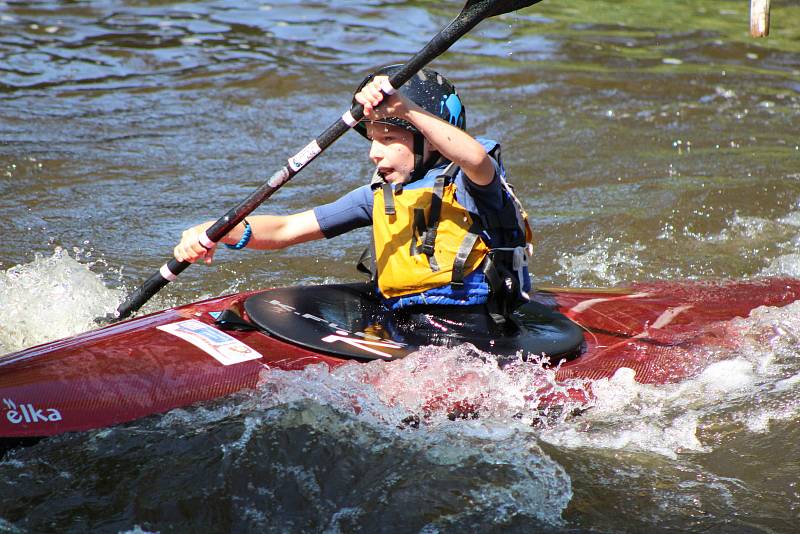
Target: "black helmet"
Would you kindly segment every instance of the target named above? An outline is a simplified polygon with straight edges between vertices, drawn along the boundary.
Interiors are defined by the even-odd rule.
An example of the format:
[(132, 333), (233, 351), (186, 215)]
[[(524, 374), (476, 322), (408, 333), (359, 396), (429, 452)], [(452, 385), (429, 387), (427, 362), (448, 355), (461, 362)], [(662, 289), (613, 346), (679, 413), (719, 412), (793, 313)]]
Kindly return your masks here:
[[(398, 89), (401, 94), (418, 105), (426, 111), (452, 124), (461, 129), (466, 129), (465, 108), (452, 83), (439, 73), (430, 69), (422, 69)], [(413, 133), (414, 169), (411, 176), (411, 182), (419, 179), (440, 160), (439, 155), (424, 161), (424, 152), (425, 140), (422, 134), (411, 124), (405, 120), (393, 117), (388, 117), (375, 122), (399, 126)], [(364, 79), (359, 86), (355, 93), (360, 91), (377, 76), (382, 75), (390, 77), (401, 68), (403, 64), (397, 64), (384, 67)], [(364, 120), (352, 127), (361, 135), (368, 139)], [(355, 97), (352, 102), (356, 104)]]
[[(402, 95), (414, 102), (428, 112), (462, 129), (466, 129), (465, 109), (452, 83), (439, 73), (430, 69), (422, 69), (403, 85), (399, 90)], [(403, 64), (397, 64), (384, 67), (364, 79), (359, 86), (356, 93), (360, 91), (377, 76), (384, 75), (390, 77), (401, 68)], [(396, 125), (415, 133), (419, 133), (415, 127), (406, 121), (398, 118), (390, 117), (376, 122)], [(366, 138), (366, 128), (362, 120), (353, 128)], [(353, 98), (353, 104), (357, 103)]]

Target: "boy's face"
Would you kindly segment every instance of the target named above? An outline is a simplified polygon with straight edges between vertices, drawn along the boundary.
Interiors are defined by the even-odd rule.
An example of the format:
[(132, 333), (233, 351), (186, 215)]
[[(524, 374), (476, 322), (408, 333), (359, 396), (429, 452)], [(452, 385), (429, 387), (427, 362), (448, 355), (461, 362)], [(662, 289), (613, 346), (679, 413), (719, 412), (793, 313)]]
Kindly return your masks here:
[(414, 168), (413, 133), (398, 126), (374, 122), (366, 122), (367, 135), (372, 141), (369, 157), (376, 164), (378, 173), (387, 183), (394, 184), (406, 183), (410, 178)]

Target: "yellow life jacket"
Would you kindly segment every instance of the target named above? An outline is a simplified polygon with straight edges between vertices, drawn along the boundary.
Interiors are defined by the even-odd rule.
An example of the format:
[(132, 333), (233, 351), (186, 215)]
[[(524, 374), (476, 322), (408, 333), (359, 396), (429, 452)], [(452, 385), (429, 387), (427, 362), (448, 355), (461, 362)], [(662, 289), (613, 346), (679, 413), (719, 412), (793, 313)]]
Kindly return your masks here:
[[(388, 307), (396, 309), (418, 304), (455, 305), (486, 304), (488, 312), (497, 323), (502, 323), (516, 307), (528, 301), (531, 285), (527, 262), (532, 252), (532, 234), (525, 210), (506, 181), (497, 144), (485, 140), (484, 145), (497, 162), (500, 182), (507, 208), (498, 213), (474, 213), (457, 200), (456, 176), (459, 169), (452, 164), (444, 171), (434, 169), (421, 179), (396, 191), (387, 183), (373, 182), (373, 246), (363, 256), (358, 269), (371, 274)], [(472, 207), (477, 211), (475, 201), (465, 192)], [(367, 255), (371, 252), (372, 268), (367, 267)]]
[(396, 192), (388, 183), (374, 190), (373, 217), (373, 239), (378, 288), (384, 297), (391, 298), (416, 294), (451, 284), (457, 285), (483, 263), (490, 249), (478, 235), (479, 228), (471, 215), (456, 199), (456, 186), (452, 177), (458, 169), (453, 164), (437, 176), (430, 174)]

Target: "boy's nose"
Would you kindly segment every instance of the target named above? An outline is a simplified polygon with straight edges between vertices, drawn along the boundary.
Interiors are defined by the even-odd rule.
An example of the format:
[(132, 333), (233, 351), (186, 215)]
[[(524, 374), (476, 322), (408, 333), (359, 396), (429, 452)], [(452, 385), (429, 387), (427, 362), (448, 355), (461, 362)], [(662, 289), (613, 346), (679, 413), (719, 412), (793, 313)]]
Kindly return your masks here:
[(373, 140), (371, 144), (369, 155), (370, 159), (375, 163), (378, 163), (383, 157), (383, 146), (377, 141)]

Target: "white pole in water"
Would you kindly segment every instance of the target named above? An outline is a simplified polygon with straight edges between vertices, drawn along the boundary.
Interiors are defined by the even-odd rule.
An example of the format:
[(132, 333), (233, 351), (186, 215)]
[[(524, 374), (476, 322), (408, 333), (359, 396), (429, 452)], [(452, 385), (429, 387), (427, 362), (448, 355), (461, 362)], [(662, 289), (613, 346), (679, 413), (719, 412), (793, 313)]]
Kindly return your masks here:
[(752, 37), (764, 37), (769, 35), (770, 9), (770, 0), (751, 0), (750, 27), (750, 32)]

